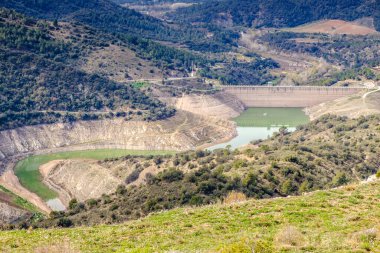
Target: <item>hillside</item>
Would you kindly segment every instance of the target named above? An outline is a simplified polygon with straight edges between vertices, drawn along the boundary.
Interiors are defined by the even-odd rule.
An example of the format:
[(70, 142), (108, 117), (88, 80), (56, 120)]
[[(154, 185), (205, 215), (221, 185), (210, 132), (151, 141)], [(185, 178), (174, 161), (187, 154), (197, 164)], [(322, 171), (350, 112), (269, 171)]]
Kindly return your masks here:
[[(132, 34), (138, 34), (146, 38), (166, 40), (176, 40), (185, 39), (186, 34), (180, 30), (171, 28), (162, 22), (154, 18), (139, 13), (133, 10), (119, 6), (111, 1), (105, 0), (66, 0), (62, 1), (58, 0), (41, 0), (37, 1), (29, 0), (10, 0), (1, 2), (0, 6), (13, 9), (24, 14), (38, 18), (63, 21), (75, 21), (109, 32), (116, 32)], [(191, 30), (186, 30), (190, 32)]]
[(135, 43), (142, 44), (138, 40), (142, 39), (149, 39), (162, 42), (173, 43), (180, 47), (184, 45), (191, 48), (202, 48), (209, 51), (211, 50), (226, 51), (230, 49), (230, 45), (224, 42), (231, 43), (232, 37), (238, 35), (221, 31), (217, 31), (217, 36), (212, 37), (208, 37), (206, 33), (199, 29), (194, 29), (188, 25), (184, 24), (180, 25), (166, 22), (160, 19), (155, 18), (125, 7), (123, 7), (109, 0), (66, 0), (62, 1), (58, 0), (41, 0), (37, 1), (31, 0), (11, 0), (0, 2), (0, 7), (5, 7), (35, 18), (77, 23), (95, 28), (107, 34), (116, 34), (124, 36), (130, 36), (136, 39)]
[(176, 13), (170, 14), (170, 18), (185, 22), (189, 22), (219, 25), (229, 27), (234, 26), (257, 27), (292, 27), (303, 24), (322, 19), (333, 19), (354, 20), (359, 18), (371, 16), (375, 18), (375, 26), (380, 29), (378, 14), (380, 8), (379, 3), (373, 0), (360, 0), (356, 1), (336, 0), (331, 0), (327, 1), (323, 0), (312, 1), (286, 0), (277, 1), (273, 0), (257, 0), (253, 1), (249, 0), (236, 1), (232, 0), (224, 0), (216, 2), (211, 1), (185, 8), (178, 9)]
[(250, 200), (235, 204), (219, 204), (195, 208), (185, 208), (153, 214), (141, 220), (128, 222), (122, 225), (86, 227), (68, 229), (32, 230), (0, 232), (0, 250), (15, 252), (113, 252), (215, 252), (270, 252), (376, 252), (380, 250), (379, 231), (380, 217), (378, 200), (380, 192), (380, 182), (346, 186), (337, 190), (321, 191), (297, 197), (283, 198), (267, 200)]
[[(379, 170), (380, 162), (376, 154), (380, 151), (377, 144), (380, 137), (378, 116), (361, 117), (357, 119), (333, 116), (325, 116), (309, 124), (299, 127), (298, 131), (290, 134), (284, 129), (269, 140), (255, 143), (248, 147), (234, 151), (223, 149), (212, 152), (206, 151), (195, 151), (160, 157), (127, 157), (119, 159), (110, 159), (98, 163), (95, 169), (117, 172), (120, 184), (115, 193), (95, 199), (83, 198), (81, 190), (71, 189), (68, 184), (60, 182), (60, 174), (50, 176), (49, 181), (54, 182), (84, 201), (71, 205), (66, 213), (53, 213), (50, 218), (35, 226), (57, 226), (62, 219), (70, 219), (70, 225), (90, 225), (102, 223), (116, 223), (141, 217), (155, 211), (174, 208), (179, 206), (202, 205), (214, 203), (225, 197), (231, 191), (243, 192), (246, 196), (258, 198), (268, 198), (299, 194), (320, 189), (326, 189), (365, 179)], [(68, 170), (91, 165), (91, 161), (85, 161), (64, 164)], [(81, 185), (92, 185), (91, 178), (82, 177)], [(134, 186), (130, 186), (134, 181), (139, 182)]]
[[(88, 36), (86, 40), (76, 39), (59, 36), (57, 30), (66, 31), (64, 27), (59, 29), (51, 23), (28, 18), (13, 11), (1, 8), (0, 13), (1, 21), (0, 32), (1, 44), (0, 48), (1, 68), (0, 86), (2, 98), (0, 103), (2, 110), (0, 117), (0, 130), (35, 124), (61, 122), (71, 122), (79, 119), (84, 120), (92, 120), (117, 117), (154, 120), (167, 118), (174, 114), (174, 110), (166, 108), (162, 103), (130, 85), (122, 84), (109, 80), (107, 75), (101, 76), (101, 73), (81, 71), (79, 67), (81, 58), (86, 56), (87, 52), (103, 48), (109, 44), (112, 38), (105, 36), (100, 39), (94, 39)], [(86, 32), (91, 35), (91, 30)]]
[(377, 30), (373, 29), (371, 19), (367, 22), (371, 25), (367, 26), (364, 25), (359, 22), (349, 22), (341, 20), (324, 20), (315, 22), (308, 24), (302, 25), (288, 30), (290, 31), (300, 33), (313, 33), (336, 34), (359, 35), (370, 35), (377, 34)]

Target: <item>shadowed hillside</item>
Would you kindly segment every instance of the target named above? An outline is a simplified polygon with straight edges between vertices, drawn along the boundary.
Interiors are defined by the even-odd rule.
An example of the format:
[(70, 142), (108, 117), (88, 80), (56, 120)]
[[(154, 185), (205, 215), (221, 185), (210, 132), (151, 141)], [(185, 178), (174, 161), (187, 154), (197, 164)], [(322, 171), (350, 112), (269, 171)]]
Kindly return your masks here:
[(170, 17), (185, 22), (200, 22), (225, 26), (268, 27), (291, 27), (322, 19), (333, 19), (354, 20), (359, 18), (372, 16), (376, 18), (376, 23), (378, 23), (378, 8), (380, 8), (378, 1), (370, 0), (359, 0), (355, 1), (339, 0), (321, 0), (315, 1), (283, 0), (279, 1), (273, 0), (243, 0), (239, 1), (229, 0), (223, 0), (218, 2), (210, 1), (202, 4), (180, 9)]

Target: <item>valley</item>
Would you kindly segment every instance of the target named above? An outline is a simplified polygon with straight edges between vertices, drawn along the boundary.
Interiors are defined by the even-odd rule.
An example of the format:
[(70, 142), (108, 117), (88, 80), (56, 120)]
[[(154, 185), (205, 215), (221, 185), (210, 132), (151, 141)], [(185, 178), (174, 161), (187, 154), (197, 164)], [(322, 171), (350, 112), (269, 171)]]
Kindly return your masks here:
[(200, 0), (87, 0), (11, 0), (0, 2), (0, 251), (11, 252), (293, 252), (376, 252), (380, 249), (378, 190), (380, 174), (380, 24), (380, 4), (371, 0), (348, 1)]

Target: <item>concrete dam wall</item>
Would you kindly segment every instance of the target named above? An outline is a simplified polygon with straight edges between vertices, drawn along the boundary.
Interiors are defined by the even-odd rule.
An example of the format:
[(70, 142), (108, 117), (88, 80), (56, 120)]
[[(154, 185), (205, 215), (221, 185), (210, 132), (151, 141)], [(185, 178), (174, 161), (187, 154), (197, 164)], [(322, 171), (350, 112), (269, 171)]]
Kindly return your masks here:
[(365, 88), (359, 87), (326, 87), (304, 86), (230, 86), (223, 86), (224, 91), (234, 95), (248, 107), (305, 107), (312, 106), (346, 96), (358, 93), (366, 89)]

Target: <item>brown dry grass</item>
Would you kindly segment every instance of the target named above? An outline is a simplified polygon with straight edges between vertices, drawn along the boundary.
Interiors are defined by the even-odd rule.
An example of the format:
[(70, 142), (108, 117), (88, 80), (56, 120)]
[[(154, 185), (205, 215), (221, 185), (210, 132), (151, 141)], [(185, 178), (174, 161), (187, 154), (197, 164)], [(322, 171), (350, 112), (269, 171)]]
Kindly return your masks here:
[(58, 244), (54, 244), (42, 246), (39, 247), (34, 250), (35, 253), (77, 253), (81, 251), (74, 250), (71, 244), (68, 240), (64, 240), (62, 243)]
[(338, 34), (362, 35), (377, 34), (377, 31), (371, 28), (351, 22), (340, 20), (321, 20), (323, 21), (315, 22), (310, 24), (304, 25), (291, 29), (291, 31), (296, 32), (315, 33)]
[(226, 196), (223, 202), (225, 204), (230, 204), (242, 202), (247, 200), (247, 198), (245, 194), (240, 192), (232, 191)]
[(305, 243), (305, 239), (303, 234), (296, 227), (292, 226), (287, 226), (280, 230), (276, 236), (275, 242), (276, 242), (279, 247), (300, 247), (304, 245)]

